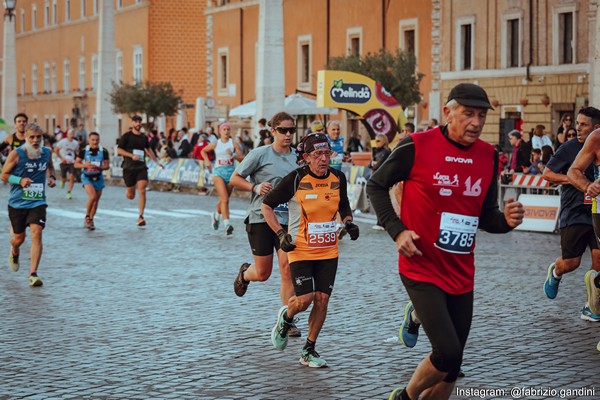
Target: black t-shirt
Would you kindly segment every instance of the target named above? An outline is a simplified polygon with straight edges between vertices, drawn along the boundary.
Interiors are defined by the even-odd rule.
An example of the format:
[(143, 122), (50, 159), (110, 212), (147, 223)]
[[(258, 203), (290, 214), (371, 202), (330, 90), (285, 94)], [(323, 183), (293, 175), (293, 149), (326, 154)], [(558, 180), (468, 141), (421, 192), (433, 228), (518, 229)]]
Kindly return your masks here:
[(126, 151), (140, 156), (140, 160), (134, 160), (128, 156), (124, 157), (122, 166), (125, 168), (146, 168), (145, 159), (145, 149), (149, 148), (149, 143), (147, 137), (142, 134), (134, 134), (131, 130), (122, 135), (119, 141), (118, 147)]
[[(562, 228), (572, 225), (579, 224), (591, 225), (591, 204), (587, 205), (583, 204), (584, 198), (584, 194), (573, 186), (569, 184), (563, 184), (561, 187), (561, 205), (559, 227)], [(554, 155), (551, 158), (546, 167), (555, 173), (566, 174), (577, 155), (583, 146), (577, 139), (571, 139), (561, 145)], [(585, 171), (585, 175), (590, 181), (594, 181), (593, 168), (591, 164)]]

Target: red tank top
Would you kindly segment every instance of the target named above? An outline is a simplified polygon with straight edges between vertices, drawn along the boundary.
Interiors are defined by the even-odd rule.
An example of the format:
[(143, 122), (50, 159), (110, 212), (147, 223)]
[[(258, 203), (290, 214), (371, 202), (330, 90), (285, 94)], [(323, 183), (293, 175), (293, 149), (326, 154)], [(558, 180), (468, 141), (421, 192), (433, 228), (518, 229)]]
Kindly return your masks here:
[(399, 272), (413, 280), (431, 283), (451, 294), (463, 294), (473, 290), (475, 269), (474, 262), (475, 235), (485, 196), (493, 178), (493, 146), (480, 140), (465, 149), (458, 148), (446, 139), (438, 127), (430, 131), (412, 134), (415, 148), (415, 159), (409, 178), (404, 184), (404, 188), (401, 213), (403, 222), (409, 230), (415, 231), (421, 238), (414, 243), (424, 255), (409, 258), (399, 256)]

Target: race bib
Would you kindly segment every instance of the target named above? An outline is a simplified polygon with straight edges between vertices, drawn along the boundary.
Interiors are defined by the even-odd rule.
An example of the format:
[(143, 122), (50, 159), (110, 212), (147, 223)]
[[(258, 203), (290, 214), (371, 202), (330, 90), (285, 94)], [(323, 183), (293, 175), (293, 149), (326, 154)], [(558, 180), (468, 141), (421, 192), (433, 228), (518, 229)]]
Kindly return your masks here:
[(584, 199), (583, 204), (587, 205), (591, 205), (592, 203), (592, 197), (586, 194), (584, 194)]
[(324, 248), (331, 247), (335, 246), (337, 242), (337, 238), (336, 225), (335, 221), (331, 221), (327, 222), (320, 222), (308, 223), (308, 248)]
[(478, 217), (468, 216), (453, 213), (443, 212), (441, 218), (439, 230), (439, 236), (435, 244), (435, 246), (444, 251), (460, 254), (469, 254), (472, 250), (478, 225)]
[(288, 203), (286, 202), (287, 203), (282, 203), (276, 206), (274, 210), (275, 211), (283, 212), (287, 212), (289, 211), (288, 207)]
[(91, 161), (91, 164), (97, 167), (100, 167), (101, 166), (101, 162), (99, 161)]
[(134, 149), (132, 153), (134, 155), (136, 155), (140, 157), (140, 160), (144, 160), (145, 154), (144, 150)]
[(23, 188), (22, 193), (22, 198), (26, 200), (39, 200), (43, 199), (44, 191), (44, 184), (40, 183), (32, 183), (29, 187), (25, 188)]
[(334, 158), (331, 158), (330, 161), (330, 165), (333, 166), (335, 165), (336, 166), (342, 165), (343, 159), (342, 155), (339, 155)]
[(225, 166), (234, 164), (232, 159), (218, 159), (217, 162), (218, 166)]

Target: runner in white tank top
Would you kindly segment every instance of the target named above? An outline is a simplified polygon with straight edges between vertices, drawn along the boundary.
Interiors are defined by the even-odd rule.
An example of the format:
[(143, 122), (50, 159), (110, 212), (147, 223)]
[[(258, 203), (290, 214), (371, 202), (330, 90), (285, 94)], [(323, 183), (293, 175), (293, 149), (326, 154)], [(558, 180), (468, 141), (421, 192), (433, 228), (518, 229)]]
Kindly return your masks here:
[[(229, 182), (232, 175), (235, 169), (234, 163), (234, 159), (241, 161), (244, 157), (243, 153), (239, 145), (238, 140), (234, 141), (231, 137), (231, 126), (226, 122), (219, 126), (219, 131), (220, 139), (204, 147), (201, 152), (204, 159), (205, 166), (209, 168), (213, 167), (212, 172), (213, 175), (212, 180), (219, 196), (219, 200), (217, 204), (217, 210), (212, 216), (212, 223), (213, 229), (218, 230), (221, 217), (223, 220), (227, 236), (232, 235), (233, 229), (229, 219), (229, 197), (232, 191), (232, 187)], [(214, 167), (208, 157), (209, 151), (215, 151), (215, 156)]]

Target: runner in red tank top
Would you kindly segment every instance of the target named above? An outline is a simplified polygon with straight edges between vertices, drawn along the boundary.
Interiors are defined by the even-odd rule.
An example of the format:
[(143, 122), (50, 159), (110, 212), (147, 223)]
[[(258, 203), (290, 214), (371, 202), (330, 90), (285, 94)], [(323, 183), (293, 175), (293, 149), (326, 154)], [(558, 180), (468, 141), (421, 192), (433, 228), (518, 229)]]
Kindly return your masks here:
[[(522, 204), (509, 199), (502, 214), (497, 205), (497, 155), (492, 146), (479, 139), (486, 119), (488, 109), (492, 109), (485, 91), (475, 84), (459, 84), (451, 90), (443, 111), (447, 124), (422, 133), (417, 133), (403, 139), (381, 167), (372, 176), (367, 186), (367, 191), (378, 218), (395, 242), (399, 253), (399, 273), (411, 301), (405, 309), (405, 319), (400, 332), (401, 341), (410, 348), (415, 345), (420, 324), (424, 326), (433, 349), (430, 355), (419, 364), (407, 386), (393, 391), (389, 399), (417, 399), (422, 393), (426, 398), (447, 399), (451, 394), (461, 367), (463, 352), (470, 329), (473, 308), (474, 260), (475, 237), (478, 228), (494, 233), (508, 232), (522, 222), (524, 211)], [(397, 216), (390, 201), (389, 188), (400, 181), (404, 182), (401, 221)]]

